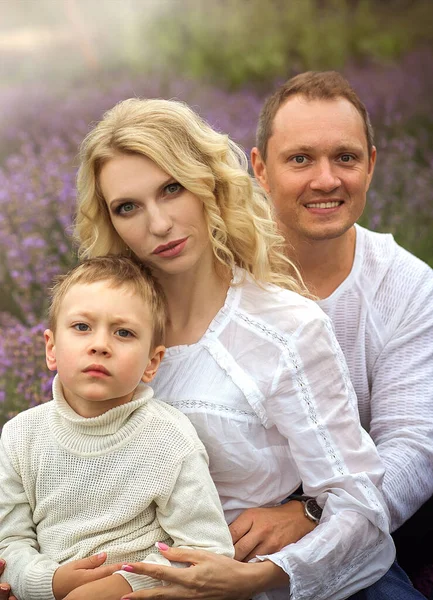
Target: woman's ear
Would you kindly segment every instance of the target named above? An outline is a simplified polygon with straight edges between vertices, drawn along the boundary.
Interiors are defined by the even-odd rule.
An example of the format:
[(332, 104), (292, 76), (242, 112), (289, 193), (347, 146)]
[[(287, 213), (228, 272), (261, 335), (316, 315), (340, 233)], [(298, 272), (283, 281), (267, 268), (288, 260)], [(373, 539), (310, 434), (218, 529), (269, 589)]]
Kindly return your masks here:
[(153, 379), (156, 374), (159, 367), (161, 361), (165, 353), (165, 347), (161, 345), (152, 350), (149, 359), (149, 361), (142, 377), (142, 382), (149, 383)]
[(47, 329), (44, 333), (45, 344), (46, 362), (48, 369), (52, 371), (56, 371), (57, 369), (55, 350), (54, 335), (51, 330)]

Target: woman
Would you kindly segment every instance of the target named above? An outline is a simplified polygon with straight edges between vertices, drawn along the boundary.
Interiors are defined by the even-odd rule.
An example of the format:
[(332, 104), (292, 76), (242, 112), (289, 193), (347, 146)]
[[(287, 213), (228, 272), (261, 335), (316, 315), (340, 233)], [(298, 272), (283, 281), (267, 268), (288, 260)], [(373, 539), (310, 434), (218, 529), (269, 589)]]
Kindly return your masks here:
[(169, 559), (192, 563), (194, 568), (179, 570), (134, 564), (134, 570), (173, 582), (163, 590), (132, 593), (127, 598), (247, 598), (264, 591), (263, 598), (288, 597), (289, 586), (291, 598), (342, 599), (376, 581), (389, 568), (394, 556), (384, 503), (375, 486), (384, 474), (372, 441), (360, 427), (355, 397), (341, 352), (326, 317), (309, 298), (294, 266), (283, 255), (283, 241), (276, 232), (265, 197), (249, 178), (245, 154), (225, 136), (216, 132), (185, 105), (174, 101), (129, 99), (110, 109), (83, 142), (78, 180), (79, 197), (76, 230), (81, 255), (87, 257), (112, 253), (131, 253), (150, 267), (164, 288), (170, 310), (166, 344), (168, 351), (154, 385), (157, 396), (184, 411), (192, 420), (209, 453), (211, 469), (229, 524), (249, 507), (277, 506), (303, 483), (304, 493), (316, 499), (324, 511), (318, 527), (310, 521), (310, 533), (292, 545), (302, 534), (286, 538), (283, 549), (249, 564), (204, 553), (169, 549), (164, 553)]

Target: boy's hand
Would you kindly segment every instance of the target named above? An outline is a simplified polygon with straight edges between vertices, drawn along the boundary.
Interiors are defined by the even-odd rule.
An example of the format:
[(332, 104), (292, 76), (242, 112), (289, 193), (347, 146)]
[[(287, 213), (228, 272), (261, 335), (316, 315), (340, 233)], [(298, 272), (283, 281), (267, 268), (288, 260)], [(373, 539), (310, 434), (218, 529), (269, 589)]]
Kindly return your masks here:
[[(106, 559), (106, 553), (103, 552), (85, 559), (73, 561), (59, 567), (54, 574), (52, 584), (54, 597), (58, 600), (62, 600), (73, 590), (88, 583), (105, 578), (111, 575), (116, 571), (121, 569), (122, 563), (106, 565), (102, 566)], [(117, 576), (121, 579), (125, 581), (122, 576)], [(131, 588), (127, 585), (129, 592)]]
[(99, 580), (88, 583), (77, 588), (69, 593), (64, 600), (118, 600), (126, 594), (131, 593), (132, 589), (126, 580), (120, 575), (116, 574)]
[[(5, 583), (0, 583), (0, 600), (17, 600), (15, 596), (13, 595), (12, 595), (9, 584)], [(0, 576), (2, 575), (5, 567), (5, 561), (1, 559), (0, 560)]]

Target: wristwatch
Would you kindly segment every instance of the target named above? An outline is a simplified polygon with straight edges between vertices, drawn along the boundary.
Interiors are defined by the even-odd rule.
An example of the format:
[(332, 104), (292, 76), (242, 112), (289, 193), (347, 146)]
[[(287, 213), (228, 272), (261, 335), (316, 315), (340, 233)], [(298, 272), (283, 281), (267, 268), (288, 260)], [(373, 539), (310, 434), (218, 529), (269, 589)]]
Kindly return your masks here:
[(318, 504), (315, 498), (303, 495), (293, 494), (288, 497), (288, 500), (297, 500), (301, 501), (304, 507), (304, 513), (307, 518), (313, 522), (318, 524), (322, 515), (322, 508)]

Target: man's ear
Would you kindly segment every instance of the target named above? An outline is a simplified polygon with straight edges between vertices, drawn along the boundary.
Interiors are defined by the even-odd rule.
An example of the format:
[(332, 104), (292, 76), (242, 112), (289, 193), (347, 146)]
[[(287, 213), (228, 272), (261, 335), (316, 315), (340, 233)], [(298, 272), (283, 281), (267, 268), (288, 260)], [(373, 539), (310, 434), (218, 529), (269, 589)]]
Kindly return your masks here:
[(51, 330), (48, 329), (44, 331), (45, 346), (46, 362), (48, 369), (52, 371), (56, 371), (57, 367), (56, 361), (55, 350), (54, 335)]
[(372, 147), (369, 160), (368, 173), (367, 186), (367, 190), (365, 191), (368, 191), (373, 175), (376, 162), (377, 154), (377, 150), (375, 146), (372, 146)]
[(260, 153), (257, 147), (253, 147), (251, 151), (251, 162), (254, 173), (256, 179), (264, 190), (268, 193), (270, 193), (270, 189), (267, 176), (266, 164), (262, 158)]
[(142, 382), (149, 383), (153, 379), (156, 374), (159, 367), (161, 361), (165, 353), (165, 347), (161, 345), (152, 350), (149, 359), (149, 361), (142, 377)]

